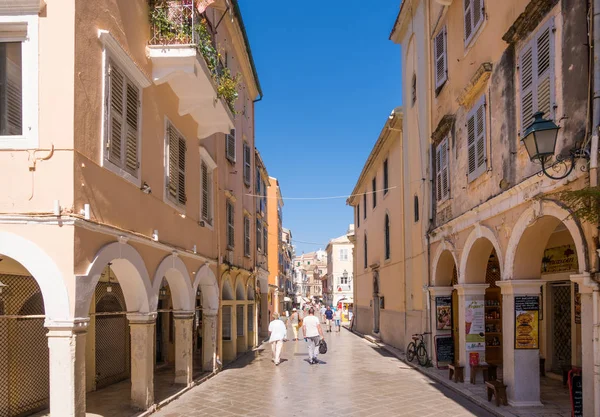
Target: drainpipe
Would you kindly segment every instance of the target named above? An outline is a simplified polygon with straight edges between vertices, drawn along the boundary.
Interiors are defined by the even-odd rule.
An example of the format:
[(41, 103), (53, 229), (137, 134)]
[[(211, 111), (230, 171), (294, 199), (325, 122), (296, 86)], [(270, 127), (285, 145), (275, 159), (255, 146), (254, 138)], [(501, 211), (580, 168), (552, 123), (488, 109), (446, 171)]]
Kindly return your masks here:
[[(591, 28), (593, 39), (593, 80), (592, 135), (590, 153), (590, 186), (594, 187), (598, 185), (598, 136), (600, 124), (600, 30), (600, 0), (593, 0), (593, 16)], [(593, 290), (593, 343), (594, 365), (594, 416), (600, 416), (600, 320), (599, 316), (600, 312), (600, 293), (597, 287)], [(592, 266), (591, 270), (593, 278), (597, 279), (596, 275), (598, 268), (598, 258), (599, 254), (594, 250), (592, 252)], [(597, 248), (597, 242), (598, 230), (594, 230), (593, 249)]]

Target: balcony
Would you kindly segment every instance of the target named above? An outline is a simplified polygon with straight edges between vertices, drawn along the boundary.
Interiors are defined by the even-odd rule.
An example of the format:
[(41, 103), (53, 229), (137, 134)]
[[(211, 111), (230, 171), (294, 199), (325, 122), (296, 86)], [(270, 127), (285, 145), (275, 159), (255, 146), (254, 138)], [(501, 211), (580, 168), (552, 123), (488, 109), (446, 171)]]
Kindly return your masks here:
[(198, 124), (198, 138), (204, 138), (218, 132), (229, 133), (234, 127), (234, 114), (239, 78), (231, 75), (230, 70), (222, 65), (219, 52), (209, 23), (197, 10), (197, 0), (149, 0), (151, 36), (147, 50), (147, 54), (152, 63), (152, 77), (155, 84), (168, 83), (179, 99), (179, 115), (191, 115)]

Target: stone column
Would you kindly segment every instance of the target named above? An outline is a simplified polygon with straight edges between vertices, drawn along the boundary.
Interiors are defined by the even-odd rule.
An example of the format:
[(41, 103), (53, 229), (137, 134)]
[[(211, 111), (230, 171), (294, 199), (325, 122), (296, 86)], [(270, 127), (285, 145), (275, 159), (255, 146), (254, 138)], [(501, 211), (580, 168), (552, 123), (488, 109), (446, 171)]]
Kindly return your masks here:
[[(452, 317), (450, 317), (450, 328), (438, 330), (437, 325), (438, 324), (437, 320), (436, 297), (451, 297), (453, 289), (451, 286), (444, 287), (440, 286), (441, 287), (429, 287), (430, 307), (430, 312), (432, 335), (431, 342), (432, 340), (432, 346), (430, 350), (433, 362), (437, 365), (437, 357), (435, 349), (435, 340), (436, 336), (453, 336), (452, 331)], [(458, 352), (454, 353), (456, 359)], [(457, 312), (453, 312), (455, 315)]]
[(175, 384), (182, 384), (189, 385), (193, 380), (193, 325), (194, 311), (174, 311), (175, 339)]
[(581, 366), (582, 370), (583, 398), (584, 416), (594, 416), (594, 363), (593, 340), (593, 290), (598, 288), (598, 284), (591, 279), (590, 273), (582, 273), (584, 274), (571, 275), (570, 279), (579, 285), (579, 292), (581, 295), (581, 332), (582, 338), (581, 342), (582, 352), (582, 362)]
[(50, 416), (55, 417), (84, 417), (86, 413), (86, 392), (85, 363), (86, 335), (89, 318), (72, 322), (46, 322), (49, 352)]
[(133, 407), (142, 410), (148, 409), (154, 402), (154, 337), (156, 317), (156, 313), (133, 313), (127, 315), (130, 327), (131, 349), (131, 403)]
[(217, 335), (217, 311), (203, 311), (203, 333), (202, 342), (203, 340), (202, 353), (203, 360), (202, 367), (203, 371), (213, 372), (216, 368), (216, 357)]
[[(470, 372), (469, 360), (467, 347), (466, 332), (466, 310), (469, 305), (474, 302), (484, 304), (485, 291), (489, 284), (460, 284), (453, 286), (457, 291), (458, 298), (459, 346), (459, 362), (461, 366), (464, 366), (464, 380), (465, 384), (469, 384)], [(485, 342), (483, 342), (483, 352), (485, 355)]]
[[(520, 280), (500, 281), (496, 284), (501, 288), (502, 298), (502, 323), (503, 345), (503, 364), (504, 382), (507, 386), (507, 395), (510, 406), (541, 406), (540, 397), (539, 347), (535, 349), (515, 349), (515, 297), (522, 296), (540, 296), (542, 281), (538, 280)], [(538, 341), (539, 339), (539, 328), (538, 330)]]

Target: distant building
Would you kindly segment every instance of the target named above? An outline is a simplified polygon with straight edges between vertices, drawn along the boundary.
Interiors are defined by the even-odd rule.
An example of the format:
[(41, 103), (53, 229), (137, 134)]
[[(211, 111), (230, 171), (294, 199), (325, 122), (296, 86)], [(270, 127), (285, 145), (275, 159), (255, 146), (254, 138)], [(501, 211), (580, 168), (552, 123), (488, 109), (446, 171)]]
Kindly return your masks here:
[[(354, 302), (353, 293), (353, 244), (349, 239), (347, 234), (330, 240), (326, 248), (327, 256), (327, 273), (322, 278), (322, 283), (323, 297), (326, 304), (339, 307), (341, 303), (345, 308)], [(354, 225), (350, 225), (347, 233), (354, 233)]]
[(303, 304), (310, 301), (315, 302), (322, 300), (322, 286), (320, 277), (326, 275), (327, 267), (327, 253), (322, 250), (314, 251), (295, 257), (293, 262), (294, 268), (295, 280), (300, 284), (300, 299), (296, 302)]

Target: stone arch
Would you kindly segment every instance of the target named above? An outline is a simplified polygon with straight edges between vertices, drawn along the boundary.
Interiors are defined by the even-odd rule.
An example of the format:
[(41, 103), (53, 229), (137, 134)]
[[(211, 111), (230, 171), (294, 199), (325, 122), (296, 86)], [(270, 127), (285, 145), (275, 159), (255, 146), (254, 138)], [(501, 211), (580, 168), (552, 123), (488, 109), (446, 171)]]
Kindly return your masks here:
[[(524, 211), (515, 224), (508, 243), (504, 265), (503, 280), (539, 278), (541, 261), (548, 239), (556, 227), (561, 223), (567, 228), (575, 245), (578, 259), (579, 273), (588, 271), (589, 260), (587, 255), (586, 244), (580, 225), (571, 212), (552, 201), (545, 200), (533, 203), (529, 208)], [(527, 247), (526, 251), (517, 251), (521, 243)]]
[(154, 292), (144, 261), (136, 249), (127, 243), (114, 242), (106, 245), (99, 250), (89, 267), (86, 275), (77, 277), (77, 283), (78, 301), (76, 307), (76, 313), (78, 317), (84, 317), (88, 314), (93, 293), (104, 269), (109, 261), (123, 292), (127, 309), (130, 312), (149, 313), (152, 307), (151, 300)]
[(432, 268), (433, 286), (450, 286), (452, 282), (452, 277), (455, 266), (458, 269), (459, 264), (454, 246), (450, 242), (443, 240), (437, 249), (432, 262)]
[(216, 277), (208, 263), (206, 263), (197, 271), (192, 289), (192, 294), (196, 294), (198, 287), (200, 287), (202, 295), (202, 304), (204, 312), (211, 314), (215, 314), (218, 312), (220, 295), (219, 292), (219, 286)]
[(51, 257), (34, 243), (18, 235), (12, 233), (0, 231), (0, 254), (11, 258), (18, 262), (28, 271), (38, 284), (43, 297), (46, 317), (46, 321), (65, 321), (72, 318), (70, 311), (69, 295), (61, 272)]
[(245, 287), (243, 283), (243, 280), (241, 276), (237, 276), (239, 277), (236, 279), (235, 290), (235, 299), (239, 301), (247, 300), (246, 299), (246, 294)]
[(221, 294), (222, 300), (229, 301), (231, 301), (235, 299), (230, 277), (231, 276), (227, 275), (223, 278)]
[[(477, 224), (468, 237), (463, 248), (460, 261), (459, 276), (459, 283), (485, 283), (487, 265), (492, 250), (495, 250), (501, 270), (503, 266), (503, 255), (497, 238), (493, 231), (488, 227)], [(478, 272), (481, 272), (482, 279), (478, 280), (474, 278)]]
[(171, 293), (174, 310), (194, 311), (194, 299), (195, 293), (192, 288), (190, 276), (184, 263), (178, 256), (171, 254), (163, 259), (159, 265), (154, 275), (153, 288), (151, 303), (152, 310), (156, 310), (161, 285), (163, 277), (167, 280)]

